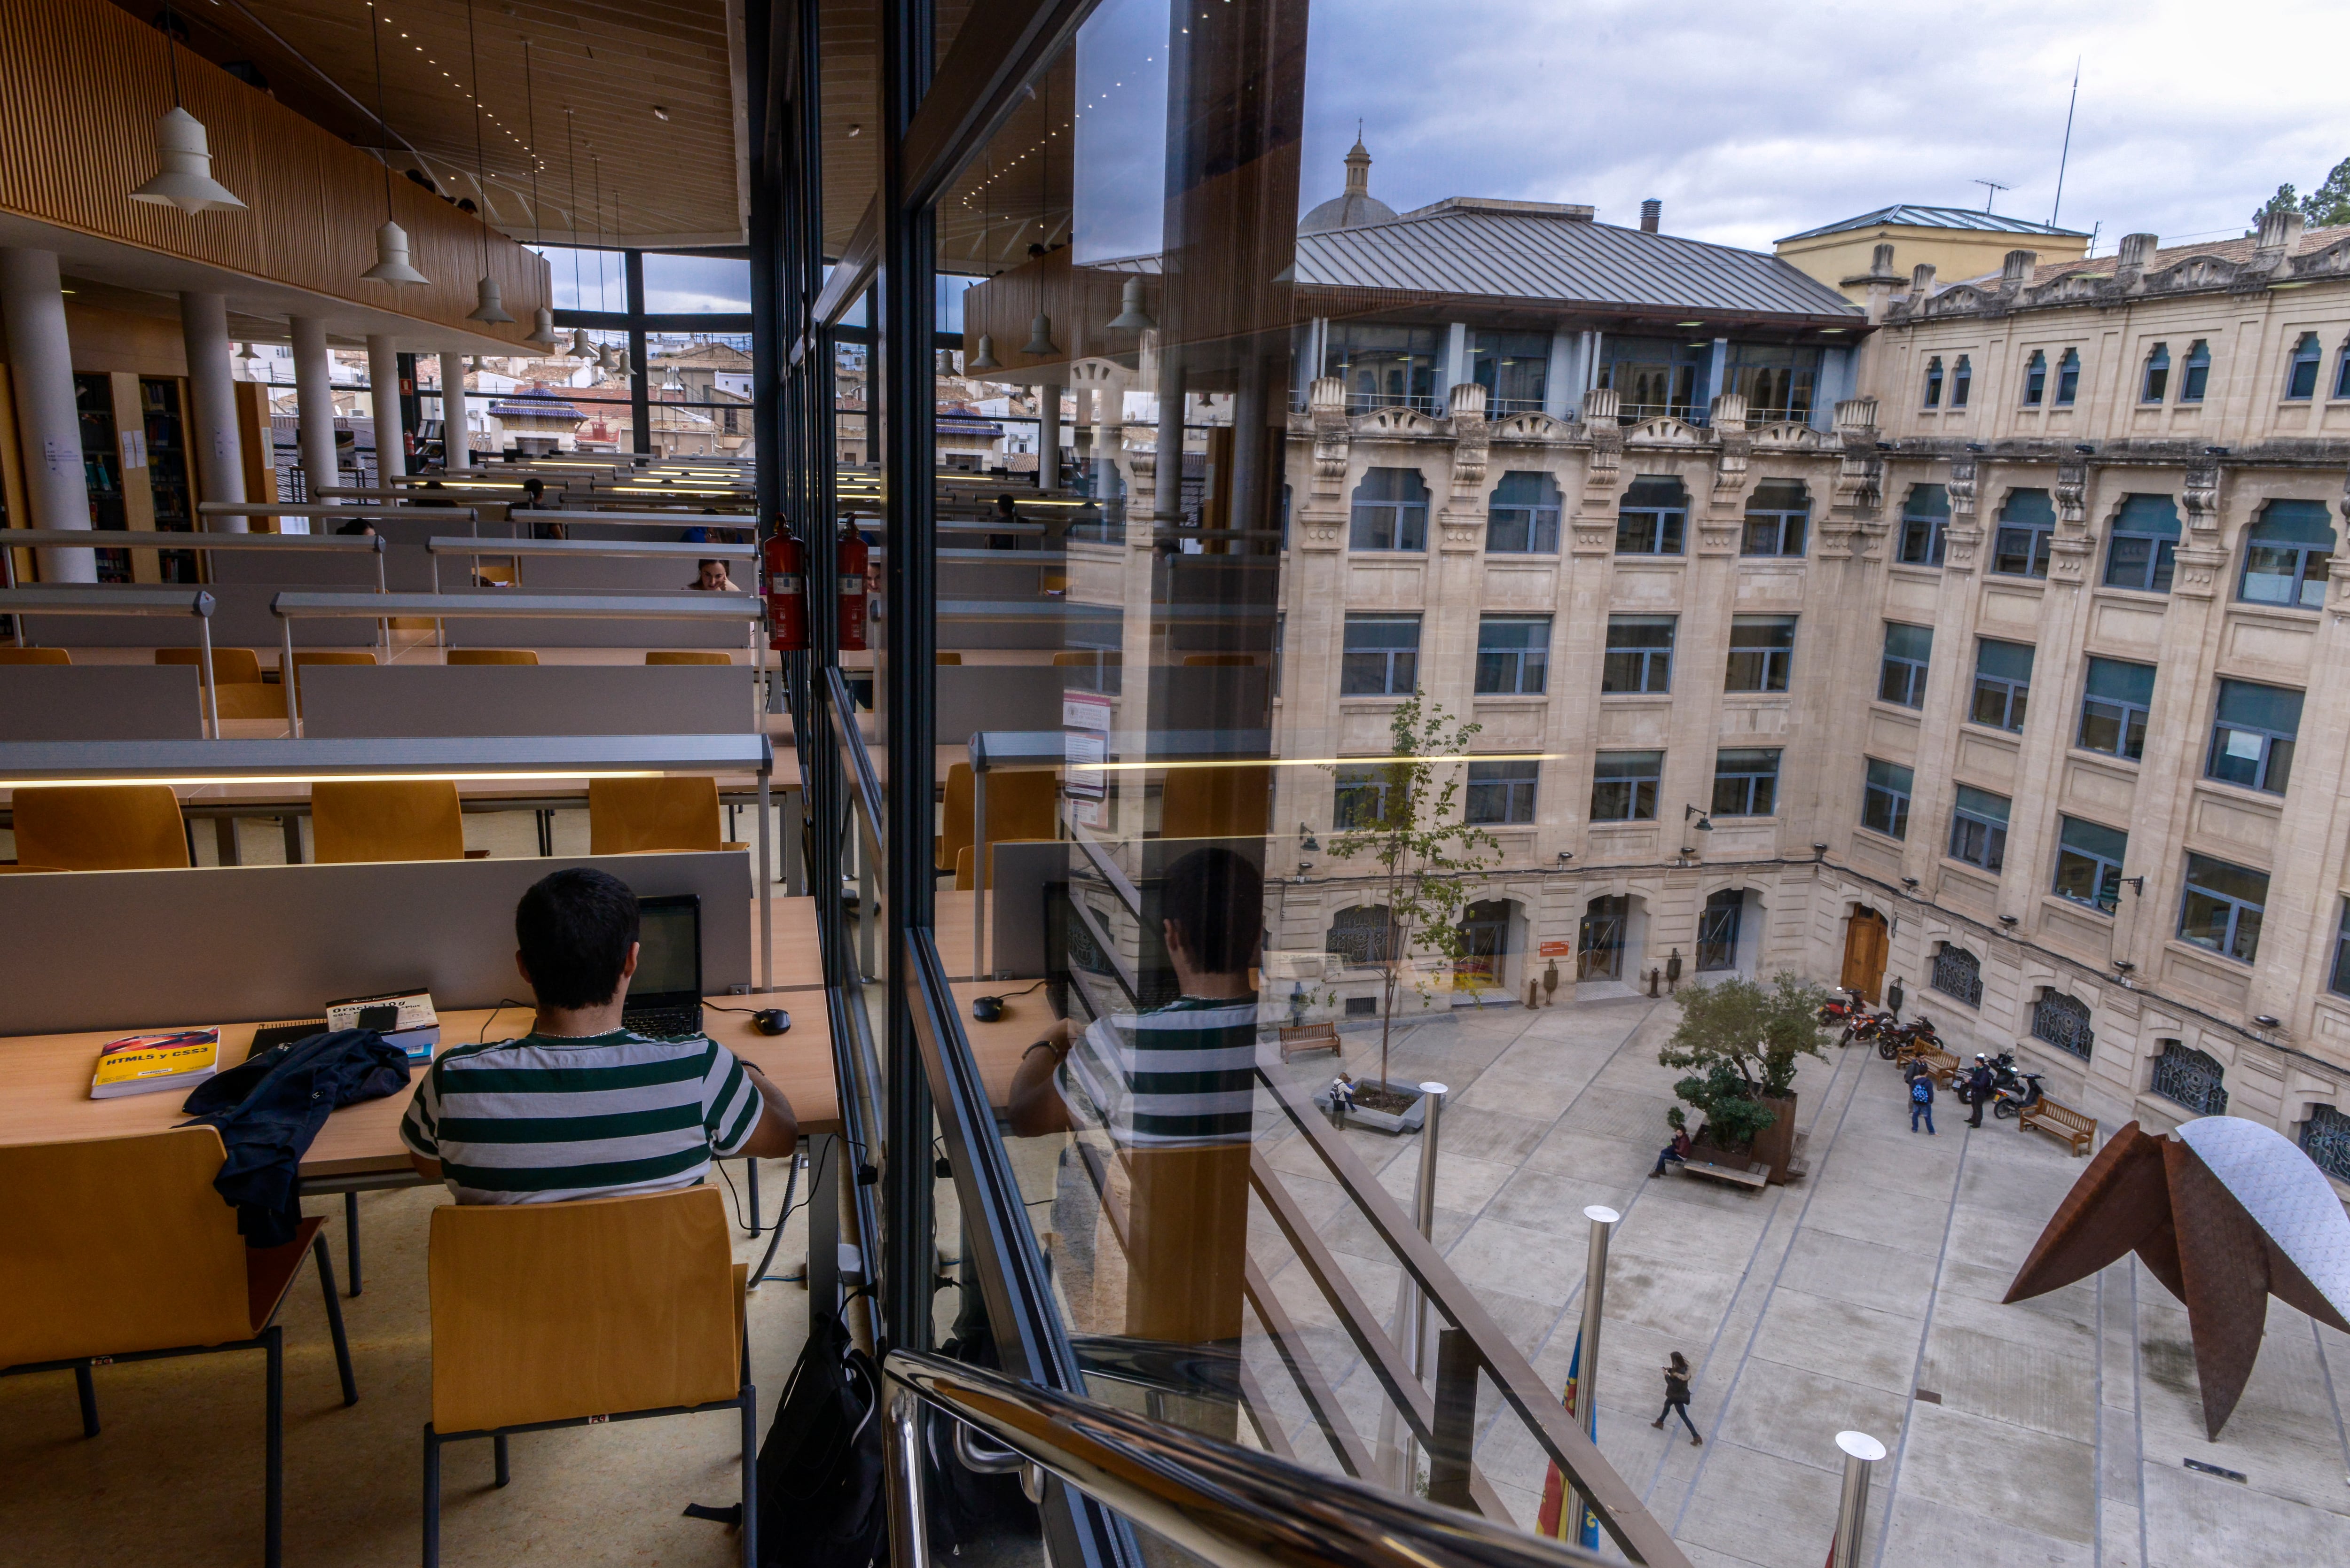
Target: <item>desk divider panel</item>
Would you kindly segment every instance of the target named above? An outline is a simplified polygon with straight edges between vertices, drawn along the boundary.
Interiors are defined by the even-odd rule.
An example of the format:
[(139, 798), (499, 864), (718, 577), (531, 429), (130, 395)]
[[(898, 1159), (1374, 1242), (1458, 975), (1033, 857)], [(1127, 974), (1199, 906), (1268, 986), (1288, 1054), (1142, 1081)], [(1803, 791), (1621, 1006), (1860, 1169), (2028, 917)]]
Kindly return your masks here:
[(940, 666), (936, 670), (936, 743), (959, 744), (967, 742), (972, 732), (983, 731), (1058, 731), (1061, 727), (1061, 694), (1087, 672), (1048, 665), (1007, 665), (972, 664)]
[[(424, 665), (307, 667), (301, 680), (305, 734), (311, 738), (394, 738), (456, 736), (737, 733), (754, 729), (753, 668), (746, 666), (545, 665), (536, 666), (450, 666)], [(620, 623), (645, 630), (666, 630), (668, 622), (635, 621)], [(532, 631), (564, 622), (532, 622)]]
[[(0, 736), (11, 741), (202, 740), (201, 673), (197, 666), (80, 665), (77, 666), (0, 666)], [(134, 618), (151, 628), (181, 628), (175, 618), (88, 618), (93, 622), (119, 625)]]
[(317, 1018), (329, 1000), (424, 985), (442, 1009), (482, 1008), (516, 998), (522, 1010), (496, 1020), (497, 1033), (520, 1033), (529, 1025), (528, 989), (515, 969), (514, 908), (530, 885), (559, 869), (589, 865), (614, 874), (642, 897), (691, 893), (702, 896), (703, 988), (710, 995), (753, 983), (753, 888), (748, 856), (724, 850), (712, 853), (102, 872), (25, 873), (1, 877), (0, 1028), (12, 1034), (193, 1026), (249, 1020)]

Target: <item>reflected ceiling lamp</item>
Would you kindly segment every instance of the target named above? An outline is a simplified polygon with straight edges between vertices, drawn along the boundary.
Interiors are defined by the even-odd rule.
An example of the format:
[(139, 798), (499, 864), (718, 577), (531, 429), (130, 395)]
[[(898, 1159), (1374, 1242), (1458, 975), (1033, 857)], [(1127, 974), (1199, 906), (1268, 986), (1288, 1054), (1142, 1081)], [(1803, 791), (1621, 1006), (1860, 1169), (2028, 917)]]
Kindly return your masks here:
[[(538, 180), (541, 161), (536, 151), (535, 100), (529, 38), (522, 37), (525, 80), (527, 132), (532, 189), (531, 202), (534, 229), (534, 245), (543, 252), (544, 247)], [(552, 349), (559, 341), (553, 323), (551, 308), (543, 304), (535, 310), (532, 331), (524, 341), (543, 349)]]
[[(362, 279), (402, 286), (422, 286), (430, 282), (411, 262), (408, 235), (392, 219), (392, 175), (388, 159), (384, 164), (386, 219), (376, 232), (378, 259), (375, 265), (361, 275)], [(378, 16), (372, 5), (369, 9), (370, 41), (373, 48), (378, 101), (375, 118), (388, 138), (391, 133), (383, 117), (384, 88)]]
[(477, 280), (477, 305), (465, 319), (484, 324), (511, 324), (515, 318), (503, 308), (500, 286), (490, 275), (488, 202), (480, 92), (484, 84), (479, 67), (473, 0), (467, 0), (469, 69), (476, 87), (467, 94), (472, 104), (476, 140), (476, 190), (481, 194), (484, 211), (475, 220), (480, 224), (484, 275)]
[(1137, 275), (1128, 278), (1123, 286), (1120, 314), (1107, 323), (1108, 329), (1139, 332), (1156, 329), (1157, 324), (1144, 310), (1144, 286), (1142, 278)]
[(242, 210), (245, 204), (212, 176), (206, 129), (182, 107), (176, 72), (176, 44), (181, 26), (169, 4), (165, 5), (161, 30), (164, 33), (174, 107), (158, 119), (155, 131), (161, 171), (130, 192), (131, 201), (173, 207), (189, 215), (209, 211)]
[[(1043, 309), (1042, 294), (1044, 282), (1042, 256), (1035, 282), (1036, 314), (1033, 317), (1030, 337), (1021, 351), (1031, 358), (1057, 358), (1061, 351), (1052, 340), (1050, 317)], [(1048, 234), (1044, 222), (1049, 204), (1049, 152), (1040, 155), (1039, 166), (1040, 193), (1038, 215), (1040, 230)], [(1047, 120), (1050, 113), (1049, 100), (1046, 105)]]
[[(996, 358), (991, 333), (982, 332), (978, 337), (975, 353), (967, 353), (965, 358), (965, 373), (990, 371), (1002, 369), (1001, 361)], [(985, 252), (990, 277), (995, 275), (992, 234), (992, 189), (993, 176), (991, 153), (987, 166), (988, 172), (982, 187), (984, 195), (983, 247)], [(974, 285), (966, 286), (962, 317), (967, 334), (972, 317), (968, 297)]]

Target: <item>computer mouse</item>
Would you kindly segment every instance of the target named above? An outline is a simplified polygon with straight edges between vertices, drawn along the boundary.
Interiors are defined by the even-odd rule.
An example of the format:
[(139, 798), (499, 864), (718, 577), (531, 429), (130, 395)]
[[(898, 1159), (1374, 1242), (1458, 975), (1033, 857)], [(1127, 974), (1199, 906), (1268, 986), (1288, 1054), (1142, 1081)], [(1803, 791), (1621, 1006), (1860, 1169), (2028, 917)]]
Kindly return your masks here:
[(753, 1015), (753, 1025), (757, 1032), (764, 1035), (779, 1035), (789, 1031), (793, 1025), (789, 1012), (780, 1009), (770, 1009), (757, 1012)]
[(1003, 997), (992, 995), (983, 995), (972, 999), (972, 1015), (975, 1021), (985, 1023), (993, 1023), (1000, 1020), (1006, 1010)]

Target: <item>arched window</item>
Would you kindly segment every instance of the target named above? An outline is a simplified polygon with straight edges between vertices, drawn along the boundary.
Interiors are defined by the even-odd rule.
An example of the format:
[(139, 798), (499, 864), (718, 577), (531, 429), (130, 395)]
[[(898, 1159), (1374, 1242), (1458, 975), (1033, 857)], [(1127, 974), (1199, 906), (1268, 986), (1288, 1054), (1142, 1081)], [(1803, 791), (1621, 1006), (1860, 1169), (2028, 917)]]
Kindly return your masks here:
[(2047, 577), (2056, 518), (2049, 491), (2038, 489), (2018, 489), (2011, 492), (1999, 516), (1991, 570), (1994, 574)]
[(2164, 401), (2167, 394), (2170, 366), (2170, 358), (2166, 343), (2158, 342), (2152, 348), (2147, 359), (2142, 378), (2140, 401), (2144, 403), (2158, 404)]
[(2044, 351), (2033, 350), (2027, 362), (2022, 390), (2022, 405), (2034, 409), (2043, 405), (2046, 389), (2047, 364)]
[(2152, 1092), (2202, 1115), (2225, 1115), (2229, 1096), (2223, 1085), (2223, 1065), (2206, 1053), (2187, 1046), (2179, 1040), (2161, 1040), (2162, 1050), (2154, 1064), (2151, 1083)]
[(2182, 364), (2182, 375), (2178, 401), (2183, 403), (2199, 403), (2205, 399), (2211, 360), (2207, 340), (2198, 339), (2193, 341)]
[(2310, 1118), (2302, 1125), (2299, 1142), (2303, 1150), (2319, 1168), (2338, 1180), (2350, 1182), (2350, 1117), (2331, 1106), (2312, 1106)]
[(2297, 340), (2289, 361), (2284, 398), (2288, 400), (2306, 400), (2314, 398), (2322, 356), (2322, 348), (2316, 332), (2304, 332)]
[(2090, 1056), (2094, 1040), (2089, 1007), (2076, 999), (2053, 990), (2044, 990), (2034, 1003), (2030, 1031), (2033, 1036), (2085, 1061)]
[(1690, 499), (1686, 489), (1677, 477), (1645, 475), (1633, 480), (1620, 504), (1616, 554), (1681, 556)]
[(1804, 554), (1809, 500), (1805, 485), (1800, 480), (1766, 480), (1758, 483), (1746, 506), (1742, 554), (1750, 556), (1801, 556)]
[(2072, 407), (2076, 400), (2080, 372), (2080, 358), (2076, 348), (2067, 348), (2059, 361), (2054, 403), (2060, 407)]
[(2324, 502), (2279, 499), (2266, 503), (2258, 520), (2247, 533), (2245, 558), (2238, 597), (2246, 602), (2315, 609), (2323, 607), (2336, 536)]
[(1950, 385), (1950, 407), (1954, 410), (1967, 407), (1970, 388), (1971, 371), (1970, 357), (1960, 354), (1953, 369)]
[(1931, 988), (1971, 1007), (1980, 1005), (1982, 991), (1980, 960), (1970, 951), (1945, 942), (1939, 946), (1932, 959), (1929, 981)]
[(1555, 553), (1558, 550), (1561, 501), (1557, 488), (1547, 472), (1515, 470), (1503, 473), (1489, 500), (1487, 553)]
[(1929, 359), (1926, 371), (1923, 403), (1926, 408), (1937, 408), (1940, 403), (1944, 377), (1944, 369), (1942, 359), (1938, 356)]
[(1343, 957), (1350, 966), (1362, 967), (1388, 961), (1390, 925), (1389, 911), (1387, 906), (1361, 906), (1338, 910), (1326, 937), (1326, 951)]
[(1418, 469), (1376, 468), (1367, 469), (1355, 493), (1351, 510), (1350, 547), (1358, 550), (1424, 551), (1426, 547), (1430, 493)]

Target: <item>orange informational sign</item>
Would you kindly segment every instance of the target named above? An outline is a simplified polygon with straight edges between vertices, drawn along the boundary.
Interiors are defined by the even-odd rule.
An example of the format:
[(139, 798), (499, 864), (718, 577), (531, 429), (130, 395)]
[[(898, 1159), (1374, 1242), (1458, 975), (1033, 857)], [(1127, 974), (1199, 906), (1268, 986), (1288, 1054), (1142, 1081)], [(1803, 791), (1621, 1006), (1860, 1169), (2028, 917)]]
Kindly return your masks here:
[(1544, 941), (1539, 944), (1538, 955), (1547, 958), (1572, 957), (1575, 951), (1574, 943), (1567, 941)]

